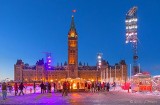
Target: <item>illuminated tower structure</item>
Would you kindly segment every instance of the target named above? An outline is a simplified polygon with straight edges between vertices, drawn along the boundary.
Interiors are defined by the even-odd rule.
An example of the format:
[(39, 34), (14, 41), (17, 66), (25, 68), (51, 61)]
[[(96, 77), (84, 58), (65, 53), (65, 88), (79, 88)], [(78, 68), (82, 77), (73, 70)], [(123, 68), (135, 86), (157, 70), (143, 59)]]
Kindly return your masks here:
[(52, 63), (51, 58), (51, 53), (47, 52), (46, 53), (46, 70), (50, 70), (51, 68), (51, 61)]
[(71, 78), (77, 78), (78, 76), (78, 37), (75, 26), (74, 21), (74, 17), (72, 14), (72, 17), (70, 29), (68, 33), (68, 77)]
[(137, 24), (137, 20), (138, 22), (137, 15), (137, 7), (134, 6), (134, 7), (129, 10), (126, 15), (126, 21), (125, 19), (126, 27), (126, 43), (130, 43), (132, 44), (133, 52), (133, 64), (132, 71), (132, 75), (134, 75), (139, 72), (138, 61), (137, 46), (138, 39), (137, 36), (137, 27), (138, 29)]

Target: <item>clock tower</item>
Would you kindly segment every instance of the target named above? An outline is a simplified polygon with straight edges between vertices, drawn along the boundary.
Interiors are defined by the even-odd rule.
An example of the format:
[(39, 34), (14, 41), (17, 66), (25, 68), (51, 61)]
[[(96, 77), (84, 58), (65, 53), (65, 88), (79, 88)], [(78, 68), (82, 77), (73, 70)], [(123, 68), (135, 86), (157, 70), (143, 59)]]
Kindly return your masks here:
[(68, 33), (68, 77), (71, 78), (77, 78), (78, 76), (78, 37), (75, 26), (74, 21), (74, 17), (72, 14), (72, 17), (70, 29)]

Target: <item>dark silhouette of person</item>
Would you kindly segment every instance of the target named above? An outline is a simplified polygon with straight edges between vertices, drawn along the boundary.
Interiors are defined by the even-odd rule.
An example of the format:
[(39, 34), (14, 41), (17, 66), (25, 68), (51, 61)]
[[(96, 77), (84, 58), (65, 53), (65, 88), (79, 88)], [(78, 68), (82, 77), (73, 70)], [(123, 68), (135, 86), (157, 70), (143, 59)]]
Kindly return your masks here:
[(19, 86), (20, 93), (18, 94), (21, 95), (21, 92), (24, 96), (23, 88), (25, 88), (23, 84), (23, 82), (22, 81), (20, 85)]
[(17, 83), (14, 84), (15, 96), (16, 96), (18, 92), (18, 87)]
[(41, 89), (41, 93), (44, 93), (44, 86), (43, 81), (40, 85)]

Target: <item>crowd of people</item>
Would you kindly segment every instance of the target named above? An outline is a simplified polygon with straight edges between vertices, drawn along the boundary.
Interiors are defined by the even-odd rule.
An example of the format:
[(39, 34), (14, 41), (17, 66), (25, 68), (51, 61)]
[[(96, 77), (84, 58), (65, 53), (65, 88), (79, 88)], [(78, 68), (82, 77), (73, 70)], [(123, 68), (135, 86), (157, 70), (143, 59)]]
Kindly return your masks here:
[[(116, 83), (114, 82), (111, 84), (108, 81), (108, 83), (102, 82), (103, 83), (99, 82), (88, 82), (82, 83), (84, 84), (77, 82), (78, 83), (73, 82), (65, 81), (62, 83), (54, 83), (46, 82), (48, 83), (41, 82), (40, 84), (32, 83), (33, 88), (32, 87), (31, 89), (30, 87), (30, 93), (34, 93), (36, 93), (36, 88), (39, 87), (40, 87), (41, 91), (42, 94), (47, 93), (51, 93), (52, 91), (52, 87), (54, 92), (62, 92), (62, 96), (67, 96), (69, 92), (72, 92), (73, 90), (80, 91), (81, 88), (81, 91), (89, 92), (93, 92), (93, 93), (101, 91), (107, 91), (109, 92), (111, 86), (109, 85), (113, 85), (112, 86), (114, 89), (115, 91)], [(14, 89), (14, 94), (15, 96), (19, 95), (20, 96), (21, 94), (24, 95), (24, 90), (23, 92), (24, 88), (26, 92), (27, 85), (24, 85), (22, 81), (20, 84), (16, 83), (15, 82), (13, 87), (11, 84), (3, 82), (1, 87), (2, 91), (2, 94), (3, 100), (7, 99), (7, 90), (11, 93)], [(33, 92), (32, 91), (32, 90), (33, 89)]]
[(113, 84), (108, 83), (110, 82), (105, 82), (107, 83), (103, 82), (104, 83), (99, 82), (95, 82), (89, 83), (85, 82), (85, 91), (90, 91), (94, 93), (95, 92), (104, 91), (108, 91), (109, 93), (110, 87), (111, 84), (114, 89), (115, 91), (116, 84), (114, 81)]
[[(41, 93), (51, 93), (51, 85), (48, 81), (45, 85), (43, 82), (40, 84), (41, 89)], [(35, 90), (36, 86), (35, 87), (35, 82), (34, 84), (34, 90)], [(34, 91), (34, 92), (35, 92), (35, 91)]]

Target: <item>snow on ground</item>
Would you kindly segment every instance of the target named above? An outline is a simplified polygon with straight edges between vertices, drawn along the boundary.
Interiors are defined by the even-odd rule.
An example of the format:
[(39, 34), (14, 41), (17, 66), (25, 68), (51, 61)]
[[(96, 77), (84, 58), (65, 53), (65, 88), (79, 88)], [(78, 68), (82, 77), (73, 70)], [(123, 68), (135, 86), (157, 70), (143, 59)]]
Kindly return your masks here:
[[(132, 94), (136, 94), (149, 95), (156, 96), (160, 96), (160, 92), (159, 91), (147, 92), (134, 92), (132, 93), (131, 89), (130, 88), (129, 93), (131, 93)], [(34, 93), (33, 86), (26, 86), (28, 87), (24, 88), (23, 92), (26, 94), (30, 94)], [(124, 90), (119, 86), (118, 85), (115, 89), (111, 87), (110, 90), (110, 91), (114, 91), (117, 92), (115, 91), (122, 92), (128, 93), (128, 91), (129, 90)], [(14, 89), (10, 92), (8, 88), (7, 90), (7, 96), (14, 96), (15, 95), (14, 90)], [(38, 85), (36, 88), (36, 93), (40, 93), (41, 91), (40, 87)], [(0, 87), (0, 95), (2, 95), (2, 91)], [(52, 86), (51, 90), (53, 93), (54, 88)]]
[(46, 104), (53, 105), (160, 105), (160, 97), (158, 96), (147, 95), (136, 93), (127, 93), (127, 91), (119, 91), (118, 88), (115, 90), (112, 88), (110, 92), (103, 91), (94, 93), (90, 92), (77, 92), (69, 93), (68, 96), (62, 96), (62, 93), (48, 93), (42, 94), (38, 93), (34, 94), (28, 94), (30, 93), (20, 96), (8, 96), (6, 100), (2, 100), (1, 96), (0, 99), (0, 105), (4, 105), (8, 104), (13, 105), (48, 105)]

